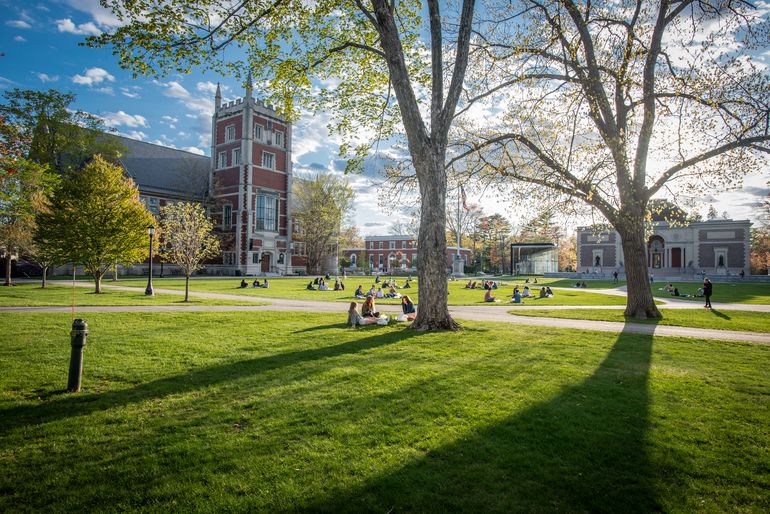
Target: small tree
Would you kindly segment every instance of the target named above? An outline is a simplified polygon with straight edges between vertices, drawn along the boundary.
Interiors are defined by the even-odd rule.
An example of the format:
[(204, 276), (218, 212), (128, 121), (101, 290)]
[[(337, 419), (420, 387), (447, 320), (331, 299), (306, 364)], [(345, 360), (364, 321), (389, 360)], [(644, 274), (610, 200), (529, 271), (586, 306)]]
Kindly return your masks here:
[(8, 122), (6, 117), (0, 114), (0, 247), (4, 252), (6, 259), (4, 286), (12, 286), (11, 273), (11, 260), (14, 253), (19, 254), (30, 249), (32, 245), (32, 235), (35, 230), (36, 223), (35, 215), (46, 207), (47, 196), (55, 182), (55, 178), (46, 168), (22, 157), (27, 145), (27, 139), (14, 124)]
[(60, 262), (81, 263), (95, 281), (95, 293), (101, 293), (101, 280), (106, 271), (117, 261), (126, 263), (142, 261), (148, 256), (148, 237), (145, 229), (155, 220), (139, 200), (139, 193), (131, 179), (125, 178), (120, 167), (112, 165), (98, 155), (81, 170), (67, 177), (53, 196), (50, 212), (42, 214), (37, 218), (39, 224), (35, 239), (39, 245), (50, 245), (53, 255)]
[(161, 225), (165, 242), (161, 250), (161, 254), (164, 259), (181, 267), (185, 274), (185, 302), (189, 302), (189, 278), (192, 273), (201, 268), (203, 262), (207, 259), (217, 256), (220, 252), (220, 242), (213, 234), (213, 223), (208, 219), (202, 205), (191, 203), (178, 203), (165, 206), (161, 208)]
[(298, 225), (297, 238), (305, 242), (307, 255), (307, 272), (312, 273), (318, 271), (324, 258), (328, 254), (329, 248), (334, 246), (335, 239), (339, 237), (344, 219), (352, 210), (353, 191), (346, 180), (332, 175), (318, 175), (313, 180), (296, 180), (294, 187), (294, 203), (293, 216)]

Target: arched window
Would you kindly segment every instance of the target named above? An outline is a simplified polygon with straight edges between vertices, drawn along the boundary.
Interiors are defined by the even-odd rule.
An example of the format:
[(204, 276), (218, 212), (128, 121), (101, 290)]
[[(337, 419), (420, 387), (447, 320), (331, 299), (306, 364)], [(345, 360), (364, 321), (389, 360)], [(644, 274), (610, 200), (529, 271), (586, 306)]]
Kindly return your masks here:
[(357, 258), (356, 254), (351, 254), (350, 257), (350, 262), (352, 267), (355, 267), (357, 264)]

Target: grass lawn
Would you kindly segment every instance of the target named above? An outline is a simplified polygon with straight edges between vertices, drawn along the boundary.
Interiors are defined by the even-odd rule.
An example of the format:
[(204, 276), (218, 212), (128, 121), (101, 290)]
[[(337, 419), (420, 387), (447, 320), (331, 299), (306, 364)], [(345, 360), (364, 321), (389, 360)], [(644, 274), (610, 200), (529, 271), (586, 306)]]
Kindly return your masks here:
[(468, 323), (460, 333), (416, 333), (401, 326), (345, 328), (342, 314), (230, 313), (88, 314), (89, 338), (85, 353), (84, 392), (63, 394), (67, 376), (69, 315), (0, 313), (0, 478), (0, 511), (73, 512), (138, 510), (145, 511), (444, 511), (767, 512), (770, 508), (770, 384), (770, 346), (537, 328), (536, 335), (507, 325)]
[[(104, 288), (102, 294), (95, 295), (92, 288), (75, 287), (75, 306), (109, 306), (140, 305), (257, 305), (269, 303), (265, 302), (213, 299), (191, 296), (189, 302), (183, 303), (184, 297), (171, 294), (163, 294), (157, 293), (153, 296), (149, 297), (144, 294), (143, 290), (137, 292), (113, 290)], [(18, 284), (12, 287), (0, 287), (0, 306), (68, 306), (72, 304), (73, 298), (73, 288), (63, 283), (49, 283), (44, 290), (38, 283), (26, 283)]]
[[(713, 283), (713, 291), (712, 302), (729, 303), (762, 304), (770, 304), (770, 283)], [(670, 282), (673, 286), (678, 288), (681, 294), (688, 294), (693, 295), (697, 292), (698, 288), (702, 287), (702, 282)], [(670, 298), (674, 298), (662, 288), (669, 282), (656, 282), (652, 287), (653, 295), (657, 297)], [(677, 299), (694, 301), (703, 303), (704, 299), (695, 297), (684, 298), (680, 297)]]
[(725, 330), (760, 332), (770, 333), (770, 314), (762, 312), (736, 311), (732, 310), (684, 309), (665, 309), (660, 310), (664, 318), (658, 321), (652, 320), (639, 320), (625, 317), (622, 309), (616, 309), (542, 310), (512, 310), (508, 313), (523, 316), (550, 317), (573, 319), (655, 324)]
[[(310, 291), (305, 288), (311, 279), (305, 278), (277, 278), (269, 280), (270, 285), (269, 289), (255, 288), (239, 288), (240, 278), (204, 279), (191, 280), (190, 287), (192, 291), (212, 292), (256, 297), (347, 302), (354, 300), (353, 294), (360, 283), (366, 292), (374, 283), (373, 277), (348, 277), (345, 282), (347, 289), (343, 291)], [(621, 297), (587, 292), (578, 289), (570, 290), (565, 289), (557, 292), (556, 297), (547, 300), (552, 305), (625, 305), (625, 298)], [(465, 289), (466, 281), (449, 281), (449, 305), (484, 305), (484, 289)], [(522, 281), (504, 281), (505, 286), (493, 291), (494, 295), (504, 301), (510, 301), (514, 284), (525, 285)], [(155, 287), (179, 290), (184, 288), (184, 279), (154, 279), (153, 283)], [(413, 301), (419, 302), (419, 288), (415, 280), (410, 289), (399, 289), (400, 294), (408, 294)], [(142, 280), (125, 280), (114, 283), (118, 285), (144, 287)], [(378, 304), (393, 305), (402, 303), (400, 299), (377, 299)], [(406, 280), (399, 277), (398, 282), (402, 286)], [(251, 283), (252, 279), (246, 281)]]

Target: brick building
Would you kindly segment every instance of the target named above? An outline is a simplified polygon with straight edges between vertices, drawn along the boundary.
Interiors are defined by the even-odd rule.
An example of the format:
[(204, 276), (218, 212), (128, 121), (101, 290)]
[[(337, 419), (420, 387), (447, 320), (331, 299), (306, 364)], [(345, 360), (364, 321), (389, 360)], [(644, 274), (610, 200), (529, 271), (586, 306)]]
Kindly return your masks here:
[[(352, 248), (340, 250), (340, 256), (350, 263), (348, 269), (355, 271), (366, 268), (373, 271), (385, 272), (411, 269), (415, 268), (419, 258), (416, 238), (410, 235), (390, 235), (386, 236), (369, 236), (365, 238), (364, 248)], [(457, 247), (447, 247), (447, 267), (451, 268)], [(471, 249), (461, 248), (460, 254), (466, 266), (471, 262)]]
[(211, 163), (209, 179), (210, 195), (213, 201), (211, 214), (224, 236), (221, 261), (208, 267), (212, 272), (219, 268), (224, 273), (234, 272), (246, 275), (265, 273), (291, 274), (297, 269), (304, 269), (304, 260), (301, 255), (292, 255), (291, 191), (292, 179), (291, 147), (292, 141), (292, 124), (278, 114), (271, 106), (253, 98), (249, 72), (245, 97), (223, 104), (218, 86), (215, 98), (215, 111), (212, 117), (211, 140)]
[[(750, 248), (749, 239), (751, 223), (747, 220), (711, 220), (702, 222), (694, 222), (684, 226), (671, 226), (665, 221), (653, 222), (653, 230), (647, 241), (648, 270), (660, 276), (684, 275), (704, 271), (708, 274), (717, 275), (739, 274), (743, 270), (748, 274), (750, 267)], [(597, 231), (591, 227), (579, 227), (577, 231), (577, 257), (579, 270), (600, 273), (615, 269), (622, 270), (624, 264), (623, 253), (619, 234), (615, 231)]]

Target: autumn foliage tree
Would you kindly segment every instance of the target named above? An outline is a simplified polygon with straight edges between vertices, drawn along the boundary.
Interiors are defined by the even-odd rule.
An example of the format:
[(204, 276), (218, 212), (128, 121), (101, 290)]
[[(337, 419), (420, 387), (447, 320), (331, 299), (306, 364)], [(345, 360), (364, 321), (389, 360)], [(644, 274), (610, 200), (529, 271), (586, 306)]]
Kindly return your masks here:
[(161, 208), (161, 228), (164, 242), (161, 248), (161, 256), (168, 262), (178, 265), (183, 271), (185, 275), (185, 302), (189, 302), (189, 279), (192, 273), (201, 268), (205, 260), (217, 256), (220, 252), (220, 242), (213, 234), (213, 224), (206, 214), (205, 210), (200, 204), (181, 202), (167, 205)]
[(36, 241), (51, 248), (58, 262), (81, 263), (94, 280), (96, 293), (101, 293), (101, 280), (106, 271), (116, 263), (131, 263), (143, 261), (149, 253), (147, 228), (155, 220), (139, 200), (139, 192), (131, 179), (124, 177), (122, 168), (109, 163), (98, 155), (80, 171), (67, 176), (53, 195), (50, 211), (39, 216)]

